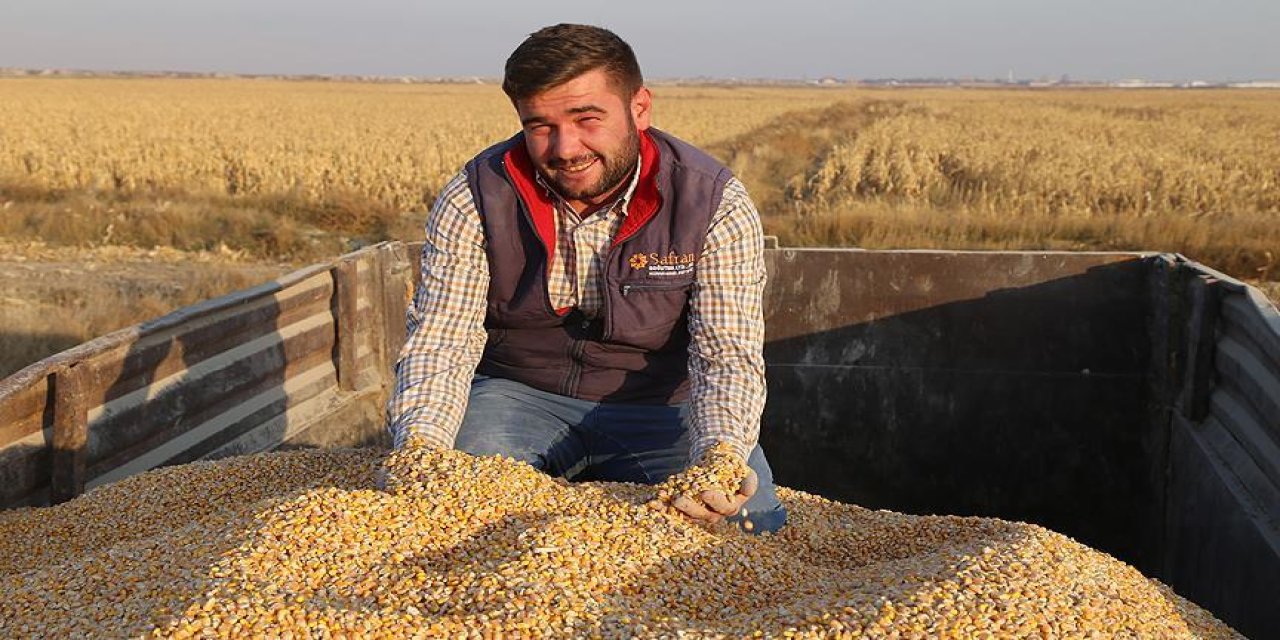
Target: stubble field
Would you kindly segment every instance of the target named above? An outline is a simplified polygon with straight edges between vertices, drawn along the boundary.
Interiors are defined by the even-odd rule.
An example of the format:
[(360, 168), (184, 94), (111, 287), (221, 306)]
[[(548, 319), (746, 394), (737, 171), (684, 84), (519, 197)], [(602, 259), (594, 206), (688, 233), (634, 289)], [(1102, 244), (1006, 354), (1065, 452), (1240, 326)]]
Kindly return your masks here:
[[(202, 297), (245, 285), (245, 281), (383, 239), (414, 239), (435, 192), (473, 153), (515, 132), (510, 108), (497, 86), (297, 82), (244, 80), (5, 79), (0, 81), (0, 287), (6, 375), (40, 354)], [(1280, 246), (1280, 101), (1274, 91), (886, 90), (815, 87), (654, 86), (656, 125), (705, 148), (734, 168), (757, 199), (768, 231), (784, 244), (909, 248), (1123, 250), (1176, 251), (1278, 293)], [(64, 266), (68, 290), (94, 291), (93, 304), (71, 299), (56, 307), (91, 310), (106, 320), (51, 329), (44, 299), (18, 284), (51, 251)], [(170, 277), (190, 282), (176, 289), (129, 278), (130, 269), (76, 269), (121, 255), (139, 272), (156, 253), (200, 255)]]

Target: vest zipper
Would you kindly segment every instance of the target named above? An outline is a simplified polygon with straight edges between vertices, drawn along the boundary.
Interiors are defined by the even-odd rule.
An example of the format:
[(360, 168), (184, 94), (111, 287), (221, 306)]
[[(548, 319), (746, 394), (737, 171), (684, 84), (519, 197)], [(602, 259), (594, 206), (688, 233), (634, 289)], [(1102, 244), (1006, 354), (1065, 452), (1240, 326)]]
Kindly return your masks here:
[(672, 290), (678, 290), (692, 285), (685, 283), (665, 283), (661, 284), (647, 283), (637, 283), (625, 284), (621, 286), (621, 293), (624, 298), (634, 292)]
[[(625, 242), (639, 233), (642, 229), (648, 225), (661, 209), (662, 203), (662, 190), (660, 185), (655, 187), (655, 191), (659, 199), (659, 209), (642, 226), (635, 229), (627, 236), (612, 243), (607, 257), (610, 267), (616, 263), (617, 256)], [(602, 314), (604, 321), (601, 340), (607, 340), (612, 337), (613, 317), (610, 305), (611, 293), (607, 285), (608, 277), (608, 268), (604, 276), (606, 285), (602, 303)], [(623, 285), (622, 296), (627, 296), (627, 285)]]

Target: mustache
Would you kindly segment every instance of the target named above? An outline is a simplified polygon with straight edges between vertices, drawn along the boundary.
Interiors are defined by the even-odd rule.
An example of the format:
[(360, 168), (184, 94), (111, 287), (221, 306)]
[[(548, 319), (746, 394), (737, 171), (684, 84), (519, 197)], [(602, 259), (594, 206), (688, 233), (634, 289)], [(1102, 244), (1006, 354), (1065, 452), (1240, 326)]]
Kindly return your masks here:
[(594, 153), (591, 153), (571, 158), (560, 158), (550, 159), (547, 163), (548, 168), (558, 169), (583, 163), (599, 158), (600, 156)]

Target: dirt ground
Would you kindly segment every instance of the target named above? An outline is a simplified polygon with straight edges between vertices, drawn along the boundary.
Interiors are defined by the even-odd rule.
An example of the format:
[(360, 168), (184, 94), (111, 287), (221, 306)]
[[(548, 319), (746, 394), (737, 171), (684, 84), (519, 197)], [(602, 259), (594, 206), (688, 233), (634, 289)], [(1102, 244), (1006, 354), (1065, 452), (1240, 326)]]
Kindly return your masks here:
[(170, 249), (143, 250), (125, 247), (69, 248), (0, 241), (0, 378), (38, 360), (98, 336), (162, 315), (183, 306), (268, 281), (296, 268), (292, 265), (255, 263), (229, 252), (183, 252)]

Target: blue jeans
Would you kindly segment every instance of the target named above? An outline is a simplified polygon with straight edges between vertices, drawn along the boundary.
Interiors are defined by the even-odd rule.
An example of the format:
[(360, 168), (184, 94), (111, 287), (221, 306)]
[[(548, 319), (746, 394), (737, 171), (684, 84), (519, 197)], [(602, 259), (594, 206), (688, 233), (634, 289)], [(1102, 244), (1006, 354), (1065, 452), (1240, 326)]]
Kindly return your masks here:
[[(511, 380), (477, 374), (472, 383), (468, 405), (454, 448), (475, 455), (504, 455), (530, 464), (546, 473), (573, 481), (604, 481), (655, 484), (688, 467), (689, 441), (686, 405), (666, 406), (596, 403), (541, 391)], [(759, 444), (751, 452), (747, 464), (758, 474), (758, 491), (743, 505), (753, 533), (774, 532), (786, 522), (786, 511), (777, 498), (772, 472)], [(745, 517), (738, 515), (726, 519), (741, 524)]]

